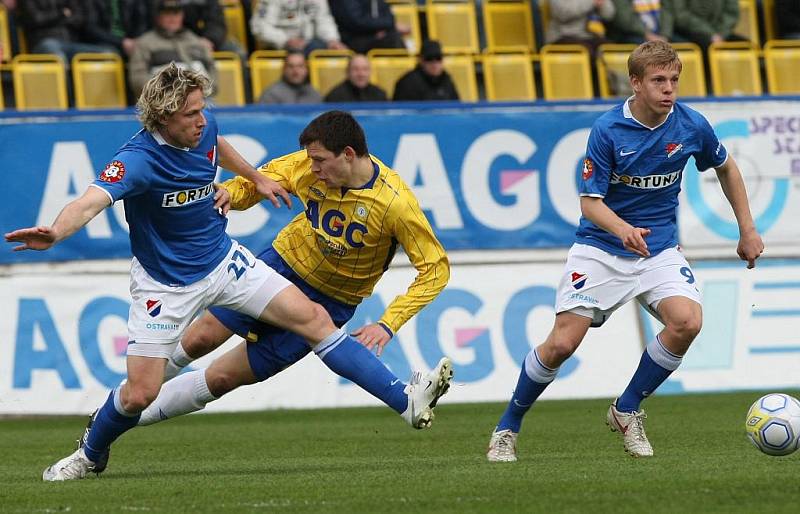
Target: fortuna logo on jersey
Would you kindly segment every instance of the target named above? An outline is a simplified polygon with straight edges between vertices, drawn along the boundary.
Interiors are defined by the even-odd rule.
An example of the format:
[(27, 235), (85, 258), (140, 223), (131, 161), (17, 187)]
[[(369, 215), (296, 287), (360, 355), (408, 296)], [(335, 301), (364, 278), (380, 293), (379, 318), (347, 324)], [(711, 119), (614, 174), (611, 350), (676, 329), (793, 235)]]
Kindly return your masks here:
[(162, 207), (181, 207), (202, 200), (210, 195), (213, 195), (214, 191), (213, 182), (199, 188), (173, 192), (163, 194)]
[(670, 158), (675, 154), (681, 151), (682, 149), (682, 144), (681, 144), (670, 143), (666, 145), (667, 158)]
[(621, 183), (633, 188), (644, 189), (660, 189), (671, 185), (680, 180), (681, 175), (681, 171), (679, 170), (663, 175), (653, 175), (639, 176), (621, 175), (612, 171), (610, 183), (615, 184)]
[(578, 272), (571, 272), (571, 282), (574, 289), (579, 290), (585, 285), (588, 278), (587, 274), (583, 274)]
[(148, 314), (152, 317), (156, 317), (160, 314), (162, 305), (162, 300), (148, 299), (146, 302), (146, 307)]
[(585, 158), (584, 161), (582, 176), (583, 180), (587, 180), (592, 176), (593, 172), (593, 163), (589, 158)]
[(125, 173), (125, 169), (124, 165), (121, 161), (115, 160), (106, 166), (99, 176), (99, 180), (110, 183), (114, 183), (120, 181), (123, 177)]

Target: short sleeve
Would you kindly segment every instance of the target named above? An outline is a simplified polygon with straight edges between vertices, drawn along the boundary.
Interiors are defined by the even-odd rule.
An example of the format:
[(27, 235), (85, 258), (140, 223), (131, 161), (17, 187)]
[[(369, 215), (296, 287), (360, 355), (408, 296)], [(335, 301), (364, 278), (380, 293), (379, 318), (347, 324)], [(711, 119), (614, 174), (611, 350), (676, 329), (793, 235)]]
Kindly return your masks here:
[(614, 149), (606, 130), (596, 123), (590, 132), (579, 189), (580, 196), (605, 197), (607, 192), (612, 169), (614, 165)]
[(710, 124), (706, 118), (698, 113), (697, 116), (698, 120), (697, 125), (700, 141), (700, 149), (694, 156), (696, 161), (697, 169), (701, 171), (721, 166), (727, 159), (728, 153), (725, 147), (718, 138)]
[(92, 184), (102, 189), (111, 197), (112, 202), (140, 194), (147, 190), (151, 168), (142, 155), (131, 152), (120, 152), (103, 169)]

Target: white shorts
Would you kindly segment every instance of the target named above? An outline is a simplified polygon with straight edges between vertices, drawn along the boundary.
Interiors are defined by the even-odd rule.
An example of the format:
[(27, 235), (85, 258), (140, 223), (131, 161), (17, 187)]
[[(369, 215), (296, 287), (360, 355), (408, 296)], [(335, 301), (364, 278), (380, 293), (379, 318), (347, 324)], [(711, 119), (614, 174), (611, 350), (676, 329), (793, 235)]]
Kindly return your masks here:
[(213, 271), (197, 282), (184, 286), (167, 286), (153, 279), (134, 257), (132, 264), (130, 287), (132, 301), (129, 312), (128, 325), (129, 344), (127, 348), (127, 355), (168, 358), (188, 325), (203, 310), (212, 305), (227, 307), (256, 318), (260, 316), (266, 306), (278, 293), (291, 284), (287, 279), (258, 259), (246, 248), (234, 241), (228, 254)]
[(701, 304), (701, 297), (691, 268), (678, 247), (669, 248), (650, 258), (627, 258), (610, 254), (598, 248), (583, 244), (574, 244), (569, 252), (564, 273), (559, 284), (556, 303), (556, 313), (568, 311), (593, 319), (592, 326), (599, 327), (618, 308), (635, 298), (658, 319), (657, 306), (662, 299), (674, 296), (682, 296)]

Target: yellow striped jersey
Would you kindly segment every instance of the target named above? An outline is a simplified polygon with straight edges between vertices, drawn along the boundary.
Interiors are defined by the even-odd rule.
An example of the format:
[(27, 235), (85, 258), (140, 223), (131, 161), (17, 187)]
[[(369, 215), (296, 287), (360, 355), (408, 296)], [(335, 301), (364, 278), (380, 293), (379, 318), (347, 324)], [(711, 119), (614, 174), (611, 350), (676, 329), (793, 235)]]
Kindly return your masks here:
[[(324, 294), (347, 304), (356, 305), (371, 294), (376, 283), (388, 268), (398, 244), (402, 246), (418, 273), (406, 293), (398, 296), (388, 305), (379, 322), (395, 332), (409, 319), (436, 297), (449, 281), (449, 262), (442, 246), (435, 236), (413, 193), (399, 175), (374, 157), (370, 156), (376, 172), (372, 180), (361, 189), (330, 188), (311, 171), (311, 160), (304, 149), (275, 159), (263, 166), (259, 171), (280, 184), (304, 203), (306, 211), (299, 214), (278, 233), (272, 246), (297, 274), (307, 283)], [(231, 197), (231, 208), (243, 211), (262, 200), (253, 183), (240, 176), (223, 183)]]

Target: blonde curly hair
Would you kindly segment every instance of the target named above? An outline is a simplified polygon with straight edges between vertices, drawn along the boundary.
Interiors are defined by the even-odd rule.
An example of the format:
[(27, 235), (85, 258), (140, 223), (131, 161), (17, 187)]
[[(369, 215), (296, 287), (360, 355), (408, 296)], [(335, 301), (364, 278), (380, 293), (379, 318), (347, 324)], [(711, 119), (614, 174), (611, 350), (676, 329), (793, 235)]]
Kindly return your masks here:
[(198, 72), (181, 67), (172, 62), (154, 75), (145, 85), (136, 105), (138, 117), (146, 129), (152, 132), (162, 125), (165, 119), (184, 107), (191, 92), (197, 89), (202, 90), (204, 97), (208, 97), (212, 90), (210, 80), (204, 75)]

